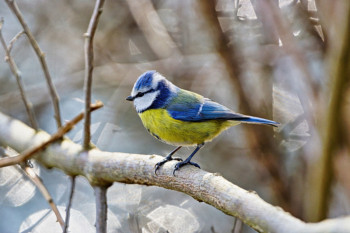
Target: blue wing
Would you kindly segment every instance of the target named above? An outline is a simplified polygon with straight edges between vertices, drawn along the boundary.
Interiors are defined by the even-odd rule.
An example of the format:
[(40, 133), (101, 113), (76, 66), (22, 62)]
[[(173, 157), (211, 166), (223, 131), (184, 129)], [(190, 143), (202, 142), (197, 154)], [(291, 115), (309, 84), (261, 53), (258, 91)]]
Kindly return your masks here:
[(208, 99), (195, 95), (190, 95), (193, 93), (185, 93), (188, 95), (181, 95), (175, 98), (174, 102), (167, 106), (167, 110), (170, 115), (175, 119), (184, 121), (197, 122), (203, 121), (223, 119), (228, 120), (233, 120), (248, 123), (262, 124), (266, 124), (274, 126), (277, 126), (279, 123), (261, 118), (248, 116), (236, 113), (224, 106)]

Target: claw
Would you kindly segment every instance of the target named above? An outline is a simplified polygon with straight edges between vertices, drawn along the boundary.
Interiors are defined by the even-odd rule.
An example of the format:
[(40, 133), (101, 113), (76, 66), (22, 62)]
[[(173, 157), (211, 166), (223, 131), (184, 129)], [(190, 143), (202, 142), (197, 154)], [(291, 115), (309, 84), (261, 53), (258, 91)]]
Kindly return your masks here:
[(174, 158), (170, 157), (171, 158), (167, 157), (165, 158), (161, 161), (155, 164), (155, 175), (157, 175), (157, 170), (163, 165), (167, 162), (172, 160), (183, 161), (181, 158), (177, 157)]
[(187, 165), (187, 164), (192, 165), (200, 169), (200, 166), (196, 163), (189, 161), (186, 162), (185, 160), (184, 162), (180, 162), (176, 164), (174, 169), (173, 172), (173, 176), (175, 176), (175, 171), (179, 170), (182, 166)]

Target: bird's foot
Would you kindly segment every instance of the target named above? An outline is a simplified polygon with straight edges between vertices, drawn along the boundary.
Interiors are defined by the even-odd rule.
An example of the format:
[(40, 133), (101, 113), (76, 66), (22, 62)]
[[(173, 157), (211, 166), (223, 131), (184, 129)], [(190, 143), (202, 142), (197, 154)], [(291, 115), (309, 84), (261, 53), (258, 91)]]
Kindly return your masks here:
[(173, 172), (174, 177), (175, 175), (175, 171), (179, 170), (182, 166), (187, 165), (187, 164), (192, 165), (198, 168), (200, 168), (200, 166), (196, 163), (189, 161), (185, 161), (187, 160), (183, 161), (182, 161), (176, 164), (174, 169)]
[(179, 161), (183, 161), (182, 159), (178, 157), (174, 157), (174, 158), (170, 156), (170, 157), (168, 156), (166, 157), (161, 161), (155, 164), (155, 175), (157, 175), (157, 170), (163, 165), (167, 162), (170, 161), (175, 160)]

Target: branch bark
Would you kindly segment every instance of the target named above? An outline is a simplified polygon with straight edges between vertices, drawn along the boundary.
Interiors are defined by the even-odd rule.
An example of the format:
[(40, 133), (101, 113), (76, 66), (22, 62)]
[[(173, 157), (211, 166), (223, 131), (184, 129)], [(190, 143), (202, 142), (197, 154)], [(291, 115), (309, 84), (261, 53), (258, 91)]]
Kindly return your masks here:
[[(47, 146), (56, 141), (60, 139), (76, 125), (84, 116), (84, 112), (82, 112), (70, 121), (65, 124), (64, 126), (59, 128), (57, 132), (51, 136), (48, 140), (44, 141), (40, 144), (33, 147), (30, 147), (19, 155), (17, 156), (4, 158), (0, 160), (0, 168), (3, 167), (18, 164), (28, 159), (40, 151), (45, 149)], [(95, 110), (102, 107), (103, 106), (102, 102), (98, 101), (97, 103), (89, 107), (93, 110)]]
[(101, 186), (95, 186), (93, 187), (95, 196), (96, 204), (96, 222), (95, 224), (97, 233), (103, 233), (107, 232), (107, 209), (108, 211), (107, 202), (107, 190), (110, 185), (103, 186), (99, 185)]
[[(154, 173), (154, 164), (164, 158), (156, 155), (148, 155), (106, 152), (95, 149), (84, 151), (82, 146), (74, 143), (67, 139), (54, 143), (47, 147), (45, 151), (37, 153), (35, 158), (44, 166), (57, 168), (71, 175), (81, 175), (87, 178), (92, 186), (101, 186), (113, 182), (119, 182), (131, 184), (153, 185), (186, 193), (195, 199), (211, 205), (227, 214), (238, 218), (259, 232), (282, 232), (286, 233), (299, 232), (307, 233), (318, 232), (350, 232), (350, 216), (341, 218), (323, 221), (319, 223), (305, 223), (279, 208), (271, 205), (262, 200), (256, 193), (244, 190), (228, 181), (219, 175), (210, 173), (193, 167), (185, 167), (174, 177), (172, 173), (175, 162), (169, 162), (161, 168), (157, 177)], [(20, 152), (25, 150), (32, 145), (37, 145), (49, 139), (50, 135), (42, 131), (38, 132), (19, 121), (11, 118), (0, 112), (0, 143), (7, 145)]]

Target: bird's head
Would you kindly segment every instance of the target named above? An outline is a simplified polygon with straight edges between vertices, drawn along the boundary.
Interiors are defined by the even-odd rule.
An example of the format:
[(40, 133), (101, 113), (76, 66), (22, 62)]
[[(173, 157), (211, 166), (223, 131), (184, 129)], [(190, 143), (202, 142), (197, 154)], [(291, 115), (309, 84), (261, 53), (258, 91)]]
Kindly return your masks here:
[(135, 83), (130, 96), (127, 97), (126, 100), (133, 101), (136, 109), (139, 113), (152, 108), (152, 109), (164, 107), (171, 97), (177, 94), (176, 93), (178, 88), (159, 73), (155, 71), (147, 71), (141, 75)]

